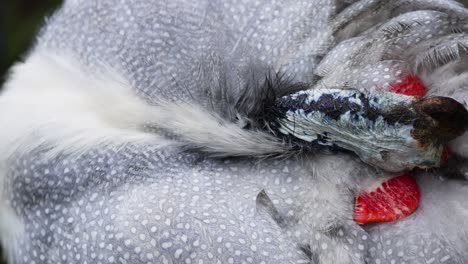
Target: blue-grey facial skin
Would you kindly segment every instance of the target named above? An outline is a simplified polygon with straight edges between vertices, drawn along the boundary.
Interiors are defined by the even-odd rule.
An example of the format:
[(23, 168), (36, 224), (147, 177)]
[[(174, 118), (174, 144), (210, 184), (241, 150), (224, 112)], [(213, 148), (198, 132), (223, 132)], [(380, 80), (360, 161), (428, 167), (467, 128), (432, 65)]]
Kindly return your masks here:
[[(304, 140), (304, 144), (328, 146), (350, 150), (357, 154), (363, 161), (376, 167), (391, 172), (400, 172), (410, 170), (416, 167), (439, 167), (443, 147), (439, 144), (427, 144), (423, 148), (413, 136), (414, 132), (418, 129), (415, 124), (420, 115), (411, 107), (415, 97), (398, 94), (392, 92), (380, 93), (376, 92), (366, 94), (350, 89), (313, 89), (286, 96), (280, 99), (277, 108), (284, 112), (284, 117), (277, 118), (279, 132), (286, 136), (290, 136)], [(391, 114), (391, 109), (395, 106), (406, 109), (406, 113)]]
[[(422, 194), (420, 207), (416, 213), (395, 223), (361, 226), (352, 222), (353, 202), (357, 188), (380, 174), (351, 156), (309, 156), (280, 159), (229, 158), (215, 159), (196, 152), (186, 152), (171, 146), (111, 145), (98, 146), (80, 156), (64, 155), (44, 160), (40, 151), (18, 154), (10, 165), (5, 185), (8, 203), (24, 222), (25, 234), (12, 256), (14, 263), (322, 263), (373, 263), (377, 264), (410, 263), (468, 263), (467, 242), (466, 206), (459, 203), (468, 199), (468, 190), (465, 183), (439, 179), (439, 174), (422, 172), (418, 179)], [(345, 3), (328, 0), (300, 1), (240, 1), (230, 0), (184, 1), (113, 0), (91, 1), (70, 0), (50, 19), (40, 35), (35, 49), (50, 49), (72, 53), (83, 63), (99, 72), (102, 64), (111, 65), (124, 73), (134, 87), (136, 93), (150, 103), (159, 99), (188, 101), (215, 107), (210, 109), (222, 113), (223, 101), (210, 92), (226, 89), (235, 94), (250, 83), (262, 82), (271, 71), (284, 72), (293, 82), (314, 82), (313, 73), (321, 59), (335, 43), (328, 27), (331, 18), (344, 7)], [(450, 1), (414, 1), (412, 9), (433, 9)], [(373, 1), (360, 1), (363, 6), (371, 6)], [(450, 16), (462, 11), (447, 9)], [(362, 89), (368, 88), (362, 81)]]

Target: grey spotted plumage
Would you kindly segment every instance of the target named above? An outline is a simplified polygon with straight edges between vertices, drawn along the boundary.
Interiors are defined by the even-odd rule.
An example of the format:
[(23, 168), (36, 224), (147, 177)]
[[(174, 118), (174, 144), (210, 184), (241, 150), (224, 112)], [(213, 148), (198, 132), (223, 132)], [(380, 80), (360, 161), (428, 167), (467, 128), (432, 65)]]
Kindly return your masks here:
[(421, 191), (420, 208), (410, 216), (395, 222), (360, 226), (353, 221), (353, 202), (357, 192), (390, 174), (366, 165), (352, 154), (339, 153), (332, 155), (301, 153), (265, 131), (261, 124), (263, 109), (271, 95), (280, 96), (308, 88), (354, 88), (364, 91), (384, 89), (404, 73), (419, 75), (431, 95), (449, 96), (466, 105), (468, 81), (466, 69), (467, 22), (468, 12), (460, 3), (447, 0), (356, 1), (326, 0), (301, 1), (239, 0), (156, 1), (140, 0), (66, 0), (61, 8), (48, 19), (24, 63), (15, 66), (0, 98), (0, 124), (2, 199), (0, 233), (11, 263), (395, 263), (466, 263), (468, 243), (468, 186), (465, 181), (450, 178), (455, 174), (467, 175), (468, 142), (466, 134), (450, 144), (458, 162), (445, 169), (415, 172)]

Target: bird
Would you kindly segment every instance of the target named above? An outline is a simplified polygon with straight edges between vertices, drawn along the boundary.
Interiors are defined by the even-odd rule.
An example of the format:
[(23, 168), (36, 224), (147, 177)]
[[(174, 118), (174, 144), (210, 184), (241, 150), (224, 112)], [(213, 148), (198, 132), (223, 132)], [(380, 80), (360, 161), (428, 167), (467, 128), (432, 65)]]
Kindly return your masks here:
[[(29, 52), (11, 68), (0, 96), (0, 240), (10, 263), (303, 263), (321, 264), (468, 263), (468, 183), (468, 136), (465, 132), (468, 94), (467, 49), (468, 11), (462, 3), (450, 0), (297, 0), (293, 1), (249, 0), (118, 0), (65, 0), (60, 8), (46, 20)], [(362, 94), (380, 100), (384, 106), (410, 100), (422, 109), (415, 118), (432, 129), (427, 133), (448, 146), (450, 156), (445, 165), (435, 161), (429, 166), (390, 166), (383, 153), (377, 160), (368, 158), (363, 143), (352, 149), (329, 134), (318, 135), (311, 141), (307, 130), (297, 133), (295, 120), (282, 130), (286, 115), (300, 117), (298, 109), (284, 106), (305, 91), (309, 97), (335, 95), (330, 104), (317, 107), (321, 125), (332, 127), (328, 113), (336, 114), (337, 94)], [(381, 202), (392, 204), (371, 216), (364, 211)], [(410, 106), (406, 104), (391, 122), (401, 125)], [(407, 141), (398, 141), (398, 147), (389, 147), (394, 159)], [(386, 126), (374, 133), (384, 141), (391, 128)], [(380, 192), (387, 195), (377, 201), (366, 201)], [(367, 112), (356, 117), (370, 119)], [(407, 198), (410, 203), (394, 207)], [(436, 157), (444, 153), (440, 144)], [(337, 119), (346, 114), (338, 111)], [(358, 136), (359, 142), (370, 142)]]

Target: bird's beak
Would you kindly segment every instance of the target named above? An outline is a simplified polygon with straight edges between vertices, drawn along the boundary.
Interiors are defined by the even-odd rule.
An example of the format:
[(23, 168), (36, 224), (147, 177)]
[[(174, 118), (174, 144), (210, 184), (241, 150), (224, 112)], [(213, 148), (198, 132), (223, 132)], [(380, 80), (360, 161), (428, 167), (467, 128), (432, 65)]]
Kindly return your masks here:
[(423, 142), (429, 138), (439, 144), (445, 144), (465, 133), (468, 128), (468, 112), (464, 105), (451, 98), (438, 96), (422, 99), (417, 99), (413, 106), (421, 116), (421, 120), (418, 125), (422, 128), (419, 134), (415, 134), (415, 138)]

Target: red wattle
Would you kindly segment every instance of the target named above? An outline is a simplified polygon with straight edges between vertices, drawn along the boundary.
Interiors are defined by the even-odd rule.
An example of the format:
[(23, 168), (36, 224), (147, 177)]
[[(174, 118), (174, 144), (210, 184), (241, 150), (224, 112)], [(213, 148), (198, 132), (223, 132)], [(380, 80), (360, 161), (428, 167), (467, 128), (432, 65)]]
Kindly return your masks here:
[(401, 79), (398, 81), (391, 83), (390, 86), (391, 91), (401, 94), (413, 96), (424, 96), (426, 92), (425, 86), (424, 85), (420, 79), (416, 76), (411, 74), (406, 74), (408, 75), (403, 75)]
[(359, 224), (363, 224), (381, 222), (387, 222), (396, 220), (411, 214), (418, 206), (420, 198), (420, 192), (417, 184), (410, 174), (403, 174), (403, 175), (391, 178), (383, 182), (374, 189), (369, 191), (363, 191), (359, 193), (356, 199), (354, 214), (354, 221)]

